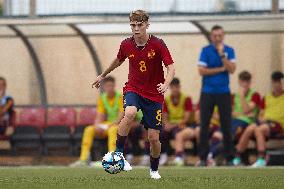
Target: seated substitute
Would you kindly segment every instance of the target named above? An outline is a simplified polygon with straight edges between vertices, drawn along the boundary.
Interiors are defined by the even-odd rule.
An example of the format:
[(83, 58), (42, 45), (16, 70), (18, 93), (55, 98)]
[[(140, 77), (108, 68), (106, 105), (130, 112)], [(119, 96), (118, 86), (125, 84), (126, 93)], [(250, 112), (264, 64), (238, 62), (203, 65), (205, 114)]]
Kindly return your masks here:
[(6, 94), (6, 88), (7, 86), (6, 79), (2, 77), (0, 77), (0, 101), (1, 99), (0, 106), (0, 135), (5, 135), (7, 130), (8, 126), (10, 126), (13, 112), (14, 102), (13, 98), (11, 96), (7, 95)]
[(115, 79), (112, 77), (106, 77), (103, 82), (103, 92), (100, 96), (97, 103), (97, 112), (95, 121), (94, 125), (87, 126), (84, 130), (81, 147), (80, 159), (72, 164), (71, 165), (72, 167), (83, 166), (89, 165), (90, 161), (89, 162), (90, 152), (91, 148), (95, 137), (99, 137), (103, 138), (108, 137), (108, 151), (114, 151), (116, 148), (117, 130), (117, 126), (124, 114), (123, 103), (123, 98), (121, 94), (115, 90)]
[[(238, 77), (239, 91), (234, 95), (233, 100), (233, 107), (232, 118), (233, 116), (232, 125), (232, 134), (236, 142), (238, 140), (243, 132), (247, 126), (255, 122), (258, 114), (261, 102), (261, 99), (260, 94), (255, 91), (256, 90), (251, 89), (251, 78), (252, 78), (251, 74), (247, 71), (242, 71), (239, 75)], [(237, 160), (239, 159), (235, 159), (235, 161)]]
[[(284, 135), (284, 93), (283, 80), (284, 76), (282, 72), (277, 71), (272, 74), (271, 78), (272, 82), (272, 93), (265, 96), (262, 102), (261, 109), (259, 115), (258, 122), (254, 123), (247, 127), (240, 139), (236, 147), (237, 151), (236, 158), (240, 157), (241, 155), (247, 148), (250, 138), (255, 137), (257, 146), (258, 156), (257, 160), (251, 167), (264, 167), (267, 163), (265, 158), (266, 152), (266, 139), (274, 137), (278, 135)], [(235, 163), (235, 165), (240, 165), (241, 163), (240, 161)]]
[(162, 152), (160, 160), (160, 165), (162, 165), (166, 164), (168, 158), (167, 151), (170, 147), (170, 139), (174, 139), (177, 132), (188, 126), (191, 114), (193, 113), (192, 102), (191, 98), (182, 93), (181, 90), (180, 82), (178, 78), (174, 78), (170, 84), (170, 95), (165, 98), (165, 100), (163, 110), (163, 120), (164, 126), (163, 130), (161, 134), (162, 141)]

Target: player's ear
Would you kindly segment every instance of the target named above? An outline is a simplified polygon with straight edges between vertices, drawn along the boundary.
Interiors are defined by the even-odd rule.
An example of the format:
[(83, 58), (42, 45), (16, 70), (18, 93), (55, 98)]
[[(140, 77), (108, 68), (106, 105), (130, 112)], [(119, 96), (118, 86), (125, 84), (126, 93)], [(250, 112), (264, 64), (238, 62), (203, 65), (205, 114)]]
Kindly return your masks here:
[(146, 29), (148, 29), (150, 25), (150, 23), (148, 22), (145, 24), (147, 25)]

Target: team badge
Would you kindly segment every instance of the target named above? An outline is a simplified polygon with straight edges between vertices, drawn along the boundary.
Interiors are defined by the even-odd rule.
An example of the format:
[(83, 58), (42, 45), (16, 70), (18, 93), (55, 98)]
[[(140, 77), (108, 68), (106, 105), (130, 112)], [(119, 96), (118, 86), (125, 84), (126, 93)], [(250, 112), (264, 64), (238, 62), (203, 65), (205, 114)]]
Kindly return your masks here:
[(155, 52), (152, 48), (148, 53), (148, 57), (149, 59), (153, 59), (155, 55)]

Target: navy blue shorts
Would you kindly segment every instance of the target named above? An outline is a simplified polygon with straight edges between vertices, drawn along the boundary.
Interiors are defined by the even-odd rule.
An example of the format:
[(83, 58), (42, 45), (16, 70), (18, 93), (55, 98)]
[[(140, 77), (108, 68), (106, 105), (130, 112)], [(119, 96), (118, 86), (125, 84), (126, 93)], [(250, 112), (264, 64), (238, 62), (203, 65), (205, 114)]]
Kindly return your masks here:
[(162, 128), (162, 104), (157, 102), (152, 101), (137, 94), (133, 92), (126, 92), (128, 93), (124, 94), (124, 108), (126, 108), (128, 106), (134, 106), (139, 110), (141, 109), (143, 116), (141, 123), (144, 125), (145, 129), (149, 129), (161, 130)]
[(246, 122), (242, 120), (238, 119), (233, 119), (232, 122), (232, 135), (237, 139), (239, 139), (242, 134), (246, 128), (249, 124)]

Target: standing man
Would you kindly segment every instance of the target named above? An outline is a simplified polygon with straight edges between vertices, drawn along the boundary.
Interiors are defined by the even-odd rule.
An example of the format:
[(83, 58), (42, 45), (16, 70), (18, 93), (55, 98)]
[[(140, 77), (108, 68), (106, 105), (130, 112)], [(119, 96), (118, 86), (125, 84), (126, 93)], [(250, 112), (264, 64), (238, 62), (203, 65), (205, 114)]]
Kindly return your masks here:
[(223, 133), (224, 151), (225, 157), (229, 166), (234, 155), (234, 148), (232, 140), (231, 131), (231, 96), (229, 86), (229, 74), (234, 73), (236, 68), (235, 61), (236, 61), (235, 56), (234, 50), (232, 47), (228, 46), (223, 43), (224, 39), (224, 29), (220, 26), (216, 25), (211, 28), (211, 44), (207, 45), (202, 49), (198, 65), (199, 74), (202, 76), (202, 87), (200, 101), (201, 121), (200, 144), (199, 148), (200, 166), (206, 166), (206, 161), (209, 150), (209, 127), (210, 121), (215, 105), (217, 105), (220, 115), (221, 129)]
[[(128, 81), (124, 88), (124, 102), (125, 114), (119, 125), (116, 146), (116, 151), (123, 153), (124, 151), (124, 145), (130, 129), (129, 123), (133, 121), (138, 110), (141, 109), (143, 114), (142, 122), (148, 133), (148, 138), (150, 145), (150, 177), (154, 179), (160, 179), (158, 168), (161, 149), (161, 144), (159, 139), (160, 131), (162, 128), (162, 106), (164, 99), (164, 94), (173, 78), (175, 71), (172, 58), (167, 47), (163, 41), (163, 40), (147, 33), (147, 30), (149, 26), (149, 16), (144, 10), (137, 10), (130, 13), (130, 25), (133, 35), (122, 42), (117, 56), (110, 66), (100, 75), (96, 79), (92, 86), (99, 87), (101, 82), (105, 76), (118, 67), (128, 58), (129, 62), (129, 68)], [(132, 168), (129, 163), (125, 159), (124, 171), (130, 171)], [(164, 78), (163, 63), (167, 70), (166, 78)]]

